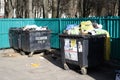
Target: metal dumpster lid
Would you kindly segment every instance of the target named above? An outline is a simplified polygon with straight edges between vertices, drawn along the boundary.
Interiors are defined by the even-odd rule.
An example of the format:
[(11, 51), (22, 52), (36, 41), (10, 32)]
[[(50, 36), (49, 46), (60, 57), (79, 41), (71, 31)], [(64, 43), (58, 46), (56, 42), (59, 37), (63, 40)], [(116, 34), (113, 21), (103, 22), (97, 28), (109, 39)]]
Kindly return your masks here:
[(63, 37), (74, 38), (91, 38), (102, 37), (106, 37), (106, 34), (104, 34), (92, 35), (87, 34), (85, 35), (72, 35), (64, 34), (60, 34), (59, 37), (63, 38), (61, 37), (65, 38)]

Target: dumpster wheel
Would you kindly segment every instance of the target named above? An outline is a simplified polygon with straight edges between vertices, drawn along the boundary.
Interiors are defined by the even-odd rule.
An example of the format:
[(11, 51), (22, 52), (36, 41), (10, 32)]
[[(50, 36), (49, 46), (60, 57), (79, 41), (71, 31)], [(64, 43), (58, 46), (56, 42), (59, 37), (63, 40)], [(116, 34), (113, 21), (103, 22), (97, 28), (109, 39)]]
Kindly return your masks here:
[(20, 54), (24, 56), (25, 54), (25, 52), (24, 51), (20, 51)]
[(30, 52), (30, 55), (29, 53), (28, 57), (32, 57), (34, 52)]
[(15, 53), (19, 53), (19, 50), (15, 49), (13, 49)]
[(65, 62), (64, 65), (63, 65), (65, 70), (69, 70), (69, 68), (67, 64)]
[(87, 73), (87, 69), (84, 67), (82, 67), (81, 70), (80, 70), (83, 75), (86, 75)]

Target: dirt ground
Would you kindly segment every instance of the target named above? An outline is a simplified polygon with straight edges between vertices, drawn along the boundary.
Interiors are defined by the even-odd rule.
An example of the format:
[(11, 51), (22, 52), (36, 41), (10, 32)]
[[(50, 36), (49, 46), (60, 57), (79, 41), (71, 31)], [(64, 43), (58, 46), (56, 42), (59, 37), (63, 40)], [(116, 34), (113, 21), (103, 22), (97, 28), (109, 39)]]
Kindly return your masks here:
[(82, 75), (80, 72), (79, 68), (76, 66), (74, 67), (73, 65), (72, 68), (69, 70), (64, 70), (62, 67), (61, 62), (61, 58), (59, 58), (55, 60), (51, 57), (51, 54), (44, 55), (38, 54), (39, 53), (33, 55), (33, 57), (29, 57), (26, 55), (20, 55), (20, 53), (15, 53), (13, 49), (2, 49), (4, 50), (0, 50), (0, 80), (115, 80), (115, 70), (119, 69), (117, 68), (107, 64), (105, 64), (99, 67), (93, 68), (89, 68), (87, 69), (88, 71), (87, 75)]

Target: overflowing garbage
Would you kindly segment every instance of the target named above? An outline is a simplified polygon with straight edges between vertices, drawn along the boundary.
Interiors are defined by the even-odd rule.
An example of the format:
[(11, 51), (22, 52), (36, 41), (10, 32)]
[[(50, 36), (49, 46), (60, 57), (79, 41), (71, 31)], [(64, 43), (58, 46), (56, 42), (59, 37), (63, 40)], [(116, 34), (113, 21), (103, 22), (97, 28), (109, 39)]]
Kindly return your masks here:
[(101, 28), (103, 27), (102, 24), (99, 24), (95, 22), (87, 21), (83, 21), (79, 24), (81, 25), (73, 24), (71, 24), (67, 25), (66, 29), (64, 31), (65, 34), (76, 35), (78, 35), (83, 34), (81, 35), (85, 34), (83, 35), (88, 34), (93, 35), (102, 34), (106, 34), (109, 38), (109, 33), (105, 30)]
[(104, 29), (103, 30), (103, 25), (101, 24), (95, 23), (97, 22), (92, 22), (89, 20), (87, 21), (82, 21), (79, 25), (75, 24), (70, 24), (66, 26), (66, 28), (63, 33), (65, 34), (72, 35), (95, 35), (106, 34), (107, 37), (105, 43), (106, 47), (105, 54), (105, 59), (108, 60), (109, 60), (110, 56), (109, 58), (110, 54), (110, 36), (108, 31)]
[(48, 26), (43, 26), (31, 25), (27, 25), (21, 29), (23, 29), (23, 31), (30, 30), (34, 30), (41, 31), (49, 29), (46, 27)]
[(10, 28), (9, 31), (9, 35), (10, 47), (19, 52), (21, 53), (19, 54), (25, 55), (27, 52), (27, 54), (29, 53), (28, 57), (29, 56), (30, 57), (32, 56), (34, 52), (43, 51), (50, 49), (50, 35), (51, 31), (45, 26), (30, 25), (26, 25), (26, 26), (19, 28), (14, 27), (16, 28)]

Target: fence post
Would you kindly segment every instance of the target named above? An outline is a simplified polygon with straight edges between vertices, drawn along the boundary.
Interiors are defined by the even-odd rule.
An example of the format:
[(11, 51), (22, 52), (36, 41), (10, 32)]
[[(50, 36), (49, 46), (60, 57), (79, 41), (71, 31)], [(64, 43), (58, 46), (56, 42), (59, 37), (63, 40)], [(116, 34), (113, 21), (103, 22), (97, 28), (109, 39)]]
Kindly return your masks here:
[(59, 17), (59, 33), (61, 34), (62, 33), (61, 26), (61, 19)]

